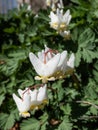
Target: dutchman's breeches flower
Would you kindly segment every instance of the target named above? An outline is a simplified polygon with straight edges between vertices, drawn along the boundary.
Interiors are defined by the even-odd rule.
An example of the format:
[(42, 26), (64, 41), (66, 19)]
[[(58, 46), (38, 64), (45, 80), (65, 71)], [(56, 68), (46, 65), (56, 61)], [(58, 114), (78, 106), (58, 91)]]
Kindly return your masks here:
[(16, 104), (19, 111), (19, 114), (23, 117), (30, 117), (30, 113), (28, 111), (32, 110), (33, 109), (37, 109), (42, 108), (46, 103), (47, 105), (48, 99), (47, 90), (47, 86), (46, 84), (42, 86), (38, 89), (33, 89), (35, 90), (31, 91), (30, 88), (26, 88), (25, 90), (18, 89), (18, 91), (20, 98), (18, 97), (14, 94), (13, 93), (13, 98)]
[(69, 70), (71, 73), (74, 68), (74, 63), (75, 57), (73, 53), (69, 59), (68, 61), (67, 55), (67, 51), (63, 51), (62, 53), (58, 53), (57, 51), (51, 49), (46, 46), (45, 45), (45, 50), (42, 50), (42, 52), (38, 52), (38, 58), (37, 56), (30, 52), (29, 57), (32, 64), (35, 70), (39, 76), (36, 76), (35, 79), (38, 80), (42, 80), (43, 83), (46, 83), (48, 81), (53, 81), (60, 78), (64, 78), (67, 73), (68, 75)]
[(57, 8), (56, 13), (55, 13), (52, 11), (51, 11), (49, 16), (51, 21), (50, 22), (51, 29), (52, 28), (58, 31), (56, 32), (58, 33), (63, 37), (66, 39), (69, 39), (70, 37), (70, 30), (69, 32), (68, 28), (71, 18), (70, 10), (68, 10), (64, 13), (66, 14), (63, 14), (63, 10), (61, 10)]
[(49, 16), (51, 21), (50, 24), (50, 26), (59, 32), (61, 32), (67, 30), (69, 24), (71, 19), (70, 10), (68, 10), (64, 13), (66, 14), (63, 14), (63, 10), (61, 10), (57, 9), (56, 14), (52, 11), (51, 11)]
[(51, 0), (46, 0), (46, 5), (50, 7), (51, 5)]
[(46, 5), (52, 9), (52, 11), (56, 11), (56, 9), (57, 7), (61, 9), (64, 8), (63, 3), (63, 1), (61, 0), (46, 0)]
[(48, 101), (47, 89), (47, 85), (45, 83), (45, 85), (41, 87), (38, 89), (36, 89), (33, 91), (30, 90), (31, 100), (31, 105), (30, 109), (38, 109), (44, 106)]
[(60, 35), (66, 39), (70, 39), (70, 35), (71, 37), (70, 32), (68, 29), (68, 31), (60, 32)]
[(28, 111), (30, 110), (31, 102), (31, 98), (29, 93), (27, 92), (23, 95), (19, 93), (20, 89), (18, 92), (20, 96), (20, 98), (18, 97), (14, 94), (13, 93), (13, 98), (16, 104), (19, 111), (19, 115), (21, 115), (23, 117), (30, 117), (30, 113)]

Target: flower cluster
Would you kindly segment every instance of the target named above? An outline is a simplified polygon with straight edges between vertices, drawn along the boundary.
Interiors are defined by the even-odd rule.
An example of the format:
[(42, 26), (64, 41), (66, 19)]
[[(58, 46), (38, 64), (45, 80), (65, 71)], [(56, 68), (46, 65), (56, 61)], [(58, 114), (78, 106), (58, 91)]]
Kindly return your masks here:
[(54, 81), (58, 79), (65, 78), (67, 74), (68, 75), (72, 73), (74, 69), (74, 63), (75, 57), (73, 53), (72, 53), (70, 57), (68, 59), (68, 55), (66, 50), (61, 53), (60, 54), (57, 50), (53, 50), (49, 48), (45, 45), (45, 50), (43, 50), (40, 52), (38, 52), (38, 58), (34, 53), (30, 52), (29, 55), (29, 57), (32, 64), (34, 68), (38, 75), (38, 76), (35, 77), (36, 80), (42, 80), (42, 84), (43, 83), (39, 89), (30, 90), (30, 88), (27, 88), (24, 90), (19, 89), (18, 91), (20, 98), (13, 94), (13, 98), (18, 108), (19, 112), (22, 117), (29, 117), (30, 115), (30, 113), (28, 111), (41, 108), (42, 107), (47, 103), (48, 99), (47, 91), (47, 87), (46, 83), (49, 81)]
[(67, 51), (62, 51), (64, 52), (60, 53), (47, 47), (48, 46), (45, 46), (45, 50), (42, 50), (42, 52), (38, 52), (38, 58), (35, 54), (31, 53), (29, 55), (30, 60), (34, 68), (38, 75), (38, 76), (35, 77), (36, 80), (42, 80), (43, 83), (47, 83), (47, 81), (53, 81), (57, 79), (64, 78), (67, 74), (71, 74), (73, 71), (74, 67), (74, 63), (75, 57), (73, 53), (71, 55), (69, 59), (68, 60)]
[[(49, 17), (51, 21), (50, 22), (51, 29), (52, 28), (56, 30), (57, 30), (58, 33), (66, 39), (69, 39), (70, 37), (70, 31), (68, 29), (69, 24), (71, 20), (71, 16), (72, 17), (70, 13), (70, 10), (67, 10), (64, 14), (63, 9), (63, 4), (62, 0), (60, 0), (60, 2), (58, 4), (57, 9), (56, 7), (54, 12), (54, 10), (51, 11)], [(54, 6), (55, 4), (55, 2), (51, 2), (53, 3)], [(56, 2), (58, 2), (57, 0)]]
[(32, 92), (32, 90), (29, 89), (31, 88), (27, 88), (24, 90), (18, 89), (18, 93), (20, 97), (20, 98), (15, 95), (17, 94), (13, 94), (13, 98), (16, 104), (19, 111), (19, 114), (23, 117), (30, 117), (30, 113), (28, 111), (32, 110), (33, 109), (38, 109), (42, 107), (48, 102), (47, 90), (47, 86), (46, 84), (42, 86), (38, 89), (35, 88)]

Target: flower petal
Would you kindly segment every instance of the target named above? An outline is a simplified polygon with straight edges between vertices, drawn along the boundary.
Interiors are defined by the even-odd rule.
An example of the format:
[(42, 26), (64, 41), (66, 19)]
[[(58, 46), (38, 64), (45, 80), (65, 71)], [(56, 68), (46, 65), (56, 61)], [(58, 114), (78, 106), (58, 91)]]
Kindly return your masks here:
[(29, 53), (29, 57), (32, 64), (35, 70), (39, 75), (43, 75), (43, 72), (44, 64), (36, 57), (37, 56), (32, 53)]
[(72, 68), (74, 68), (74, 64), (75, 58), (74, 54), (72, 53), (67, 63), (68, 66)]
[(54, 74), (57, 69), (57, 65), (59, 64), (60, 58), (60, 53), (56, 54), (53, 58), (50, 58), (52, 59), (48, 61), (44, 68), (44, 76), (50, 76)]
[(25, 98), (21, 99), (14, 94), (13, 93), (13, 98), (17, 106), (19, 111), (22, 112), (27, 112), (30, 108), (30, 95), (24, 95), (24, 97)]
[(41, 102), (46, 99), (48, 99), (47, 92), (47, 85), (46, 84), (42, 87), (40, 87), (37, 98), (37, 101)]
[(44, 55), (45, 51), (43, 50), (40, 52), (38, 52), (38, 57), (43, 63), (44, 59)]
[(32, 53), (30, 53), (29, 56), (31, 62), (36, 72), (41, 76), (49, 76), (53, 74), (57, 68), (57, 66), (59, 62), (60, 58), (60, 54), (59, 53), (52, 58), (50, 58), (52, 59), (48, 61), (47, 64), (42, 63), (37, 57), (35, 57), (37, 56)]
[(21, 98), (23, 97), (23, 95), (28, 93), (27, 89), (28, 91), (28, 88), (25, 88), (25, 90), (18, 89), (18, 93)]
[(22, 100), (14, 94), (13, 93), (13, 98), (17, 106), (19, 111), (22, 111), (23, 107), (22, 104)]
[(25, 118), (28, 117), (30, 117), (30, 113), (28, 112), (20, 112), (19, 115)]
[(49, 18), (50, 16), (51, 20), (50, 24), (54, 23), (58, 23), (59, 21), (57, 16), (58, 15), (54, 14), (51, 10)]
[(18, 93), (21, 98), (22, 98), (24, 90), (18, 89)]
[(66, 22), (66, 25), (68, 25), (71, 19), (70, 10), (67, 10), (64, 15), (63, 17), (65, 22)]
[(63, 72), (66, 74), (64, 75), (72, 74), (74, 69), (74, 63), (75, 57), (73, 53), (72, 53), (69, 60), (68, 60), (66, 65), (63, 69)]
[(58, 65), (58, 69), (62, 67), (60, 66), (62, 66), (66, 65), (64, 64), (67, 63), (67, 51), (63, 51), (61, 54), (61, 56), (60, 61)]
[(35, 88), (32, 92), (30, 89), (31, 101), (31, 106), (32, 104), (35, 105), (37, 101), (37, 96), (38, 90), (36, 89)]

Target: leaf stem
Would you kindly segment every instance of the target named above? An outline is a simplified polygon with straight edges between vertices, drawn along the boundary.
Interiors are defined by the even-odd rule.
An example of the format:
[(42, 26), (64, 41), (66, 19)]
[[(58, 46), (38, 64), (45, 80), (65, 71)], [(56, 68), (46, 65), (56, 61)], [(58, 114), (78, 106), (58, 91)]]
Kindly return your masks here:
[(98, 108), (98, 106), (90, 102), (86, 101), (76, 101), (76, 103), (81, 103), (90, 105), (96, 108), (97, 110)]

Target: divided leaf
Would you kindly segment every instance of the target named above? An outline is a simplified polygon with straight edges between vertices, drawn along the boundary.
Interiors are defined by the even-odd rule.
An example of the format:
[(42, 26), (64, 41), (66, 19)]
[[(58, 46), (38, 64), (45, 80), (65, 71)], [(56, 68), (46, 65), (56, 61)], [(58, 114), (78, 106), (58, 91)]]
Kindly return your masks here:
[(40, 126), (40, 122), (37, 120), (33, 118), (28, 118), (30, 119), (23, 120), (20, 126), (20, 130), (39, 130)]
[(1, 113), (0, 116), (0, 128), (2, 128), (2, 130), (9, 130), (12, 126), (13, 128), (14, 122), (15, 124), (15, 119), (13, 114), (11, 113), (10, 115), (3, 113)]
[(58, 130), (72, 130), (72, 124), (69, 120), (68, 117), (65, 117), (61, 124), (59, 126)]

